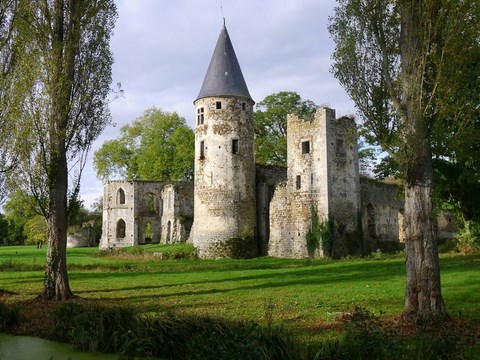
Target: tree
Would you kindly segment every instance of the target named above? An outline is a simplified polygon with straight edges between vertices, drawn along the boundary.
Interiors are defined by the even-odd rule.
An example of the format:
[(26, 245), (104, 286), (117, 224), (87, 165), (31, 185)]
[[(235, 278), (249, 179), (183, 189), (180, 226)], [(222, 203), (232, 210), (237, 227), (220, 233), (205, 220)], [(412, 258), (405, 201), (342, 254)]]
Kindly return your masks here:
[(275, 93), (268, 96), (256, 105), (257, 110), (254, 113), (254, 121), (256, 162), (265, 165), (274, 165), (287, 166), (287, 115), (294, 114), (304, 118), (310, 118), (315, 114), (317, 107), (311, 100), (302, 100), (300, 96), (294, 92), (282, 91), (284, 92)]
[(47, 224), (44, 217), (40, 215), (38, 215), (26, 221), (25, 228), (25, 233), (26, 237), (25, 244), (32, 245), (37, 244), (45, 244), (48, 240), (48, 231)]
[(18, 15), (17, 6), (18, 0), (5, 0), (0, 2), (0, 142), (2, 145), (0, 148), (0, 204), (4, 202), (8, 194), (6, 184), (7, 172), (11, 169), (15, 162), (15, 158), (10, 158), (8, 149), (10, 144), (9, 139), (10, 134), (7, 122), (7, 118), (15, 112), (15, 108), (10, 106), (12, 97), (12, 85), (15, 81), (15, 77), (13, 73), (15, 62), (13, 37), (15, 33), (14, 26), (15, 21)]
[[(464, 74), (458, 73), (453, 64), (464, 68), (479, 37), (479, 3), (475, 0), (458, 1), (454, 0), (402, 0), (394, 2), (383, 0), (340, 0), (329, 28), (336, 45), (333, 57), (333, 72), (355, 103), (372, 141), (376, 143), (396, 161), (404, 184), (405, 200), (404, 222), (405, 226), (406, 274), (406, 293), (404, 317), (416, 320), (440, 317), (446, 312), (441, 292), (438, 253), (434, 230), (432, 145), (434, 140), (442, 136), (452, 139), (452, 131), (468, 123), (474, 107), (479, 105), (465, 91), (461, 93), (465, 101), (460, 101), (456, 94), (448, 90), (451, 83), (458, 83)], [(455, 98), (455, 106), (440, 106), (448, 97)]]
[(24, 244), (27, 237), (25, 231), (25, 226), (28, 221), (39, 215), (39, 210), (36, 204), (35, 198), (21, 191), (16, 191), (11, 193), (3, 207), (5, 214), (5, 219), (8, 223), (8, 236), (6, 239), (5, 244), (11, 245), (16, 244)]
[(145, 111), (142, 116), (138, 118), (131, 124), (123, 126), (120, 131), (120, 138), (105, 142), (94, 154), (94, 166), (100, 179), (105, 180), (115, 177), (120, 177), (128, 179), (157, 180), (188, 180), (193, 178), (194, 152), (194, 132), (186, 125), (186, 121), (176, 113), (169, 113), (157, 108), (150, 108)]
[(9, 231), (8, 226), (8, 222), (5, 218), (4, 214), (0, 213), (0, 245), (7, 245), (8, 243), (8, 237)]
[(92, 143), (111, 120), (108, 106), (113, 58), (109, 49), (109, 41), (117, 15), (114, 0), (54, 0), (50, 1), (32, 0), (18, 0), (18, 15), (15, 25), (15, 88), (9, 106), (17, 109), (15, 116), (10, 116), (5, 123), (10, 132), (9, 145), (9, 159), (15, 159), (16, 163), (9, 176), (8, 186), (12, 189), (21, 189), (34, 197), (40, 210), (48, 224), (48, 243), (43, 298), (61, 300), (72, 297), (66, 266), (66, 240), (69, 209), (68, 202), (77, 198), (80, 186), (80, 180), (87, 154)]

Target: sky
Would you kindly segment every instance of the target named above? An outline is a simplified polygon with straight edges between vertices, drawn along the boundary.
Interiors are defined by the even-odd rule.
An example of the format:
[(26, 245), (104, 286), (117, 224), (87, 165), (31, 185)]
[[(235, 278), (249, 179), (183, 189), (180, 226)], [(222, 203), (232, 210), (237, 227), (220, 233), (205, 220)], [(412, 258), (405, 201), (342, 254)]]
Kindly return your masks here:
[(272, 93), (283, 91), (295, 91), (304, 99), (335, 109), (338, 116), (355, 114), (356, 110), (348, 96), (330, 72), (334, 44), (328, 33), (328, 17), (333, 14), (336, 0), (117, 0), (118, 18), (110, 45), (114, 58), (112, 86), (120, 82), (124, 95), (112, 101), (110, 107), (114, 126), (108, 126), (94, 144), (84, 171), (80, 195), (87, 208), (103, 194), (103, 184), (97, 178), (92, 163), (93, 154), (105, 141), (117, 138), (121, 127), (142, 115), (145, 110), (154, 107), (180, 114), (193, 129), (195, 113), (193, 102), (199, 92), (225, 18), (227, 28), (251, 96), (257, 103)]

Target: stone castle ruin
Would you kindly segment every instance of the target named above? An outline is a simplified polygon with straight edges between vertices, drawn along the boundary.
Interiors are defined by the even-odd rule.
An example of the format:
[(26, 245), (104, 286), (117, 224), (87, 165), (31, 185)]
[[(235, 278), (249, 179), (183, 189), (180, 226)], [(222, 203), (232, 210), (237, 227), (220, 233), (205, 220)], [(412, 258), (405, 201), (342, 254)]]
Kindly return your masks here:
[[(399, 249), (403, 236), (403, 201), (399, 196), (398, 184), (390, 184), (360, 177), (359, 172), (356, 124), (348, 117), (335, 118), (335, 110), (323, 107), (309, 120), (290, 115), (287, 120), (287, 168), (255, 165), (253, 120), (254, 102), (250, 95), (225, 25), (221, 32), (198, 97), (194, 102), (196, 115), (195, 142), (195, 169), (193, 182), (109, 181), (104, 184), (103, 230), (100, 248), (115, 248), (150, 243), (192, 242), (201, 258), (269, 256), (300, 258), (310, 256), (338, 256), (369, 253), (379, 249)], [(311, 236), (314, 222), (311, 217), (318, 217), (321, 226), (328, 234), (328, 244), (320, 239), (313, 250), (306, 239)]]

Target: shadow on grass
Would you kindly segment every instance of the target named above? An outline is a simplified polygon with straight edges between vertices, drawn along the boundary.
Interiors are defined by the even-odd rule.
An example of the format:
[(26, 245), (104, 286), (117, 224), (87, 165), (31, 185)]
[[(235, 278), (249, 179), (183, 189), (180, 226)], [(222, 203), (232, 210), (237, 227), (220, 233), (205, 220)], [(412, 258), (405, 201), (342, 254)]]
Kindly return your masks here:
[[(78, 294), (115, 293), (139, 290), (158, 290), (188, 286), (205, 286), (207, 289), (194, 289), (186, 291), (176, 291), (160, 294), (135, 296), (129, 298), (138, 300), (143, 299), (206, 295), (243, 291), (250, 291), (270, 289), (276, 289), (284, 287), (311, 287), (317, 285), (327, 286), (332, 284), (339, 286), (352, 282), (356, 279), (367, 282), (385, 282), (399, 276), (404, 277), (404, 270), (401, 262), (384, 262), (372, 261), (367, 263), (349, 264), (345, 263), (338, 266), (324, 267), (312, 266), (304, 269), (296, 268), (273, 270), (266, 272), (257, 271), (253, 274), (243, 276), (244, 272), (239, 273), (235, 271), (238, 276), (231, 276), (233, 272), (221, 271), (208, 271), (218, 277), (210, 280), (205, 272), (199, 275), (203, 279), (196, 281), (190, 278), (177, 282), (165, 284), (151, 285), (120, 286), (115, 288), (85, 290), (77, 291)], [(101, 279), (116, 278), (118, 283), (132, 284), (141, 277), (151, 277), (152, 273), (90, 273), (86, 274), (76, 273), (70, 279)], [(156, 277), (155, 281), (161, 282), (161, 278)], [(225, 283), (224, 287), (213, 286)]]

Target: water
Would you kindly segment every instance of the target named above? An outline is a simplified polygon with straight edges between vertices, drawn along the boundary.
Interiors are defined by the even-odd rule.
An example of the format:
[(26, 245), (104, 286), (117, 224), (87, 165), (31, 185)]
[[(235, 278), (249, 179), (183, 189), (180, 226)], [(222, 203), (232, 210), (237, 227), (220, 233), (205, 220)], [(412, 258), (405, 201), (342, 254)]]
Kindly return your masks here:
[(86, 352), (75, 351), (71, 345), (51, 341), (35, 337), (21, 336), (12, 336), (5, 334), (0, 334), (0, 360), (85, 360), (89, 359), (102, 360), (109, 360), (118, 359), (118, 356), (111, 354), (97, 354)]

